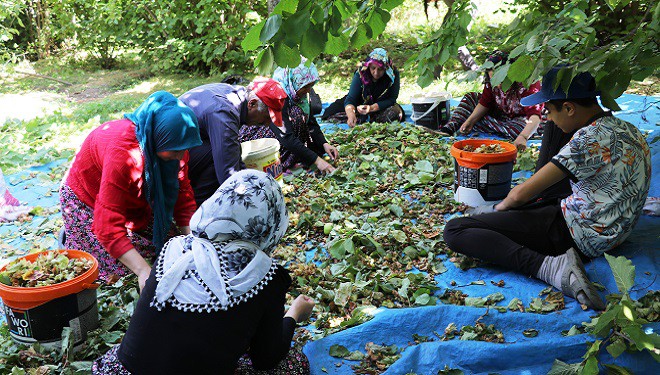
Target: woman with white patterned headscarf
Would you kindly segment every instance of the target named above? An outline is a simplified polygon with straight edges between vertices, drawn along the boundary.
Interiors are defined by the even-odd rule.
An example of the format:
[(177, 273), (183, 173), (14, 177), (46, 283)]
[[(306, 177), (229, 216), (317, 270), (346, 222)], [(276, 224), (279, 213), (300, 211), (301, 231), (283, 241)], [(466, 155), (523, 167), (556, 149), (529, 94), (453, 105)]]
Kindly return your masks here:
[(138, 374), (149, 373), (168, 374), (195, 373), (232, 374), (238, 366), (242, 372), (263, 369), (295, 369), (295, 374), (309, 373), (309, 364), (301, 351), (289, 350), (296, 323), (307, 320), (315, 303), (308, 297), (300, 294), (285, 315), (284, 306), (291, 279), (287, 271), (276, 264), (270, 255), (288, 228), (288, 214), (279, 185), (266, 173), (244, 169), (224, 182), (214, 195), (202, 204), (190, 220), (192, 234), (173, 238), (165, 246), (140, 297), (127, 332), (121, 343), (95, 362), (92, 374)]

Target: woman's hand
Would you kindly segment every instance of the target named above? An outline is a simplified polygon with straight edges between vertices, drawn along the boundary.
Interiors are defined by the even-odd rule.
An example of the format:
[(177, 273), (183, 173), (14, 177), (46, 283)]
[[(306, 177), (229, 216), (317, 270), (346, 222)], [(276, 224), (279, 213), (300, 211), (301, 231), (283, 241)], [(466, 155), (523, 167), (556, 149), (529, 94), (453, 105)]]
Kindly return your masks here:
[(285, 315), (285, 317), (290, 317), (294, 319), (298, 323), (305, 321), (310, 318), (315, 303), (313, 299), (305, 295), (299, 295), (293, 302), (291, 306)]
[(357, 124), (357, 118), (355, 114), (356, 113), (348, 113), (347, 111), (347, 122), (348, 126), (352, 128), (353, 127)]
[(368, 105), (361, 105), (357, 107), (358, 114), (359, 113), (363, 115), (367, 115), (370, 111), (370, 106)]
[(139, 289), (140, 293), (141, 293), (145, 286), (146, 282), (149, 277), (151, 272), (151, 268), (147, 268), (143, 270), (137, 275), (138, 277), (138, 281)]
[(347, 122), (348, 126), (352, 128), (353, 127), (357, 124), (356, 110), (355, 106), (351, 105), (347, 105), (345, 108), (345, 112), (347, 116)]
[(134, 247), (123, 254), (117, 259), (124, 265), (132, 271), (138, 278), (139, 290), (141, 292), (149, 276), (151, 271), (151, 267)]
[(317, 158), (314, 164), (315, 164), (320, 171), (324, 173), (330, 173), (334, 172), (336, 168), (330, 164), (320, 157), (317, 157)]
[(469, 117), (461, 126), (459, 129), (459, 132), (465, 134), (469, 133), (472, 129), (474, 125), (474, 123)]
[(331, 160), (336, 160), (338, 157), (338, 152), (337, 148), (333, 146), (328, 143), (324, 143), (323, 145), (324, 151), (333, 159)]
[(518, 137), (514, 140), (514, 144), (518, 150), (519, 151), (524, 151), (527, 147), (527, 142), (528, 140), (522, 133), (517, 136)]

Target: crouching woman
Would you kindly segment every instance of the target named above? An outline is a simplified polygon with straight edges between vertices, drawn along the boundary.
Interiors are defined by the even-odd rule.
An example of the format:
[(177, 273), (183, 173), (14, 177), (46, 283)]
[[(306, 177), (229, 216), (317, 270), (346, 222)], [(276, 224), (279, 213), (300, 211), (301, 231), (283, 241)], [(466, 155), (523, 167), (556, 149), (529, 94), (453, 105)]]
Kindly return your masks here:
[(256, 370), (269, 370), (273, 373), (309, 374), (309, 363), (302, 352), (290, 350), (295, 325), (310, 316), (314, 303), (309, 297), (299, 295), (285, 314), (286, 293), (291, 283), (290, 275), (269, 256), (283, 236), (288, 226), (288, 215), (279, 185), (265, 173), (245, 169), (233, 175), (222, 184), (215, 194), (202, 204), (191, 219), (191, 235), (174, 237), (167, 243), (160, 255), (141, 295), (123, 341), (93, 363), (92, 374), (218, 374), (251, 373)]

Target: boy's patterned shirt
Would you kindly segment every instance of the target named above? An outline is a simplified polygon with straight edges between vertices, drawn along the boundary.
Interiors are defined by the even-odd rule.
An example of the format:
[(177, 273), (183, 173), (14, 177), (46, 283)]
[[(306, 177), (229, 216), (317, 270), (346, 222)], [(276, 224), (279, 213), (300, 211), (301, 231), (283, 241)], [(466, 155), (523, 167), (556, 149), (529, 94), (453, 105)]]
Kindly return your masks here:
[(564, 146), (552, 161), (570, 175), (573, 193), (561, 202), (563, 214), (574, 240), (582, 252), (591, 257), (599, 256), (623, 242), (631, 232), (641, 213), (649, 190), (651, 174), (651, 164), (649, 147), (643, 135), (634, 125), (609, 114), (578, 130), (569, 143)]

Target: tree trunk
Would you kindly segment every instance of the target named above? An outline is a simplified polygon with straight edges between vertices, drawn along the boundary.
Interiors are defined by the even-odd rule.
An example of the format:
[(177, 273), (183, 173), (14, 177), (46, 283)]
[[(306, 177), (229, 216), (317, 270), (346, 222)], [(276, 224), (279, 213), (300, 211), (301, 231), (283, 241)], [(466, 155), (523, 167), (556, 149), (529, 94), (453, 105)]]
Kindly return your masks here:
[(272, 12), (275, 7), (280, 1), (281, 0), (267, 0), (268, 8), (268, 12), (269, 14), (272, 13)]

